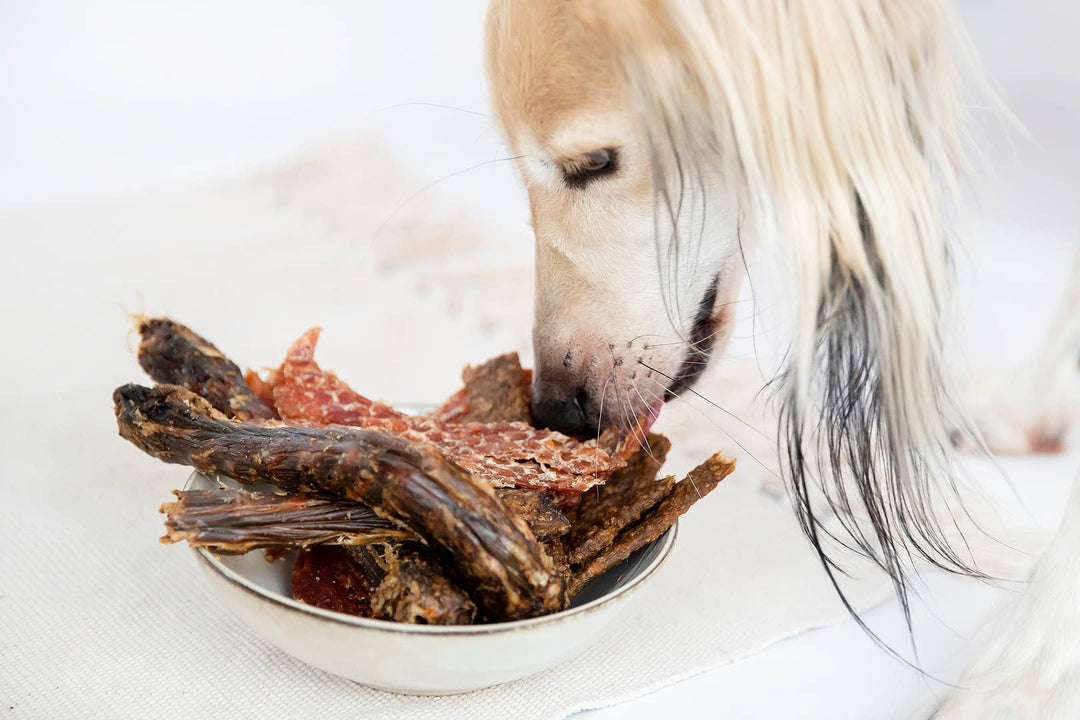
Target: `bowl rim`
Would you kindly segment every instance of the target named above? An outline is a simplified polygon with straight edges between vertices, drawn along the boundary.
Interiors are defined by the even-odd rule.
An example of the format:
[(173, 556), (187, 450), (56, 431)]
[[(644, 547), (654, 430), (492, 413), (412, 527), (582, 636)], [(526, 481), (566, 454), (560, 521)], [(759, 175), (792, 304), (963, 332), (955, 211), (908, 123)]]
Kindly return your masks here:
[[(206, 548), (192, 548), (197, 558), (232, 584), (264, 601), (289, 611), (298, 612), (336, 623), (381, 632), (395, 634), (440, 636), (446, 635), (479, 636), (510, 632), (543, 625), (554, 624), (594, 612), (614, 601), (624, 598), (658, 570), (668, 558), (674, 546), (678, 531), (678, 519), (666, 532), (647, 546), (661, 543), (656, 556), (645, 565), (638, 574), (616, 589), (583, 605), (536, 617), (518, 620), (474, 625), (419, 625), (350, 615), (313, 606), (264, 588), (228, 567), (216, 556)], [(189, 490), (197, 478), (211, 479), (195, 470), (189, 477), (183, 489)]]

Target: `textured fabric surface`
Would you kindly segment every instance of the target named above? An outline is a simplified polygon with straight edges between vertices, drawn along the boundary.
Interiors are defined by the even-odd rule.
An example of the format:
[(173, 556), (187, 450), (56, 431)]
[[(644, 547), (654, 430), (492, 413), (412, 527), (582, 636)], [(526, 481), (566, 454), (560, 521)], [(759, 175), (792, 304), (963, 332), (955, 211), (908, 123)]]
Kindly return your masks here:
[[(249, 181), (187, 193), (90, 206), (53, 208), (0, 216), (0, 314), (4, 328), (0, 428), (0, 706), (10, 717), (65, 718), (231, 717), (416, 718), (558, 718), (580, 709), (609, 705), (750, 654), (786, 636), (846, 617), (782, 498), (775, 497), (752, 458), (741, 456), (739, 470), (684, 520), (675, 553), (624, 623), (599, 644), (562, 667), (502, 687), (444, 698), (404, 697), (373, 691), (306, 666), (253, 636), (211, 593), (187, 548), (157, 544), (162, 528), (157, 508), (189, 472), (145, 457), (117, 437), (109, 397), (115, 385), (142, 377), (135, 360), (129, 313), (169, 313), (207, 336), (243, 365), (276, 365), (291, 339), (314, 323), (325, 327), (319, 358), (364, 392), (396, 400), (431, 400), (453, 391), (460, 366), (513, 348), (528, 354), (531, 271), (526, 241), (510, 242), (484, 224), (421, 202), (382, 229), (380, 208), (399, 202), (404, 185), (385, 169), (377, 186), (366, 180), (378, 158), (363, 144), (345, 144)], [(668, 423), (676, 445), (672, 469), (684, 469), (727, 441), (691, 414)], [(888, 595), (884, 582), (853, 566), (862, 579), (850, 587), (857, 606), (867, 607)], [(348, 170), (362, 154), (368, 175)]]

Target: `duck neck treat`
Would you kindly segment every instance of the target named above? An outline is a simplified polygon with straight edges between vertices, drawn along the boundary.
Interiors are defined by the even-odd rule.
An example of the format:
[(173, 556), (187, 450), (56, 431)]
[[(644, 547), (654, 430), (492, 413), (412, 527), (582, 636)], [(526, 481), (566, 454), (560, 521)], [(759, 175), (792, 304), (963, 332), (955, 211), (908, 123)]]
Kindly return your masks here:
[(150, 455), (245, 485), (260, 484), (257, 492), (234, 487), (176, 492), (177, 500), (161, 506), (166, 518), (165, 542), (184, 541), (222, 555), (265, 549), (269, 560), (294, 562), (291, 591), (297, 599), (330, 610), (391, 621), (427, 624), (493, 623), (539, 616), (563, 610), (593, 579), (665, 533), (688, 508), (734, 469), (734, 463), (715, 454), (681, 481), (657, 475), (670, 444), (661, 436), (647, 433), (644, 422), (629, 430), (609, 430), (586, 442), (529, 424), (530, 372), (521, 368), (516, 355), (505, 355), (464, 372), (465, 387), (429, 415), (410, 415), (358, 394), (332, 372), (322, 370), (312, 359), (319, 330), (308, 331), (292, 346), (281, 366), (263, 378), (248, 370), (247, 376), (211, 343), (173, 320), (140, 319), (139, 362), (158, 386), (123, 385), (113, 395), (120, 435)]

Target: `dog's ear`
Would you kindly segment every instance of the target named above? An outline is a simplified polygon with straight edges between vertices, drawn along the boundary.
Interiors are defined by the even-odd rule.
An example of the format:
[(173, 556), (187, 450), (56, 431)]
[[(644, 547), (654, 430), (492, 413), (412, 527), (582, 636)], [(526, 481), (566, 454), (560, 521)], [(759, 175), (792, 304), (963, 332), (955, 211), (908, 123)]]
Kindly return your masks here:
[[(931, 259), (912, 251), (904, 263), (882, 258), (880, 233), (858, 194), (853, 198), (862, 251), (856, 268), (834, 246), (829, 250), (812, 330), (814, 342), (810, 364), (791, 363), (780, 381), (781, 430), (786, 458), (785, 470), (800, 521), (839, 592), (836, 574), (840, 567), (831, 560), (839, 539), (874, 561), (891, 578), (909, 624), (907, 577), (917, 559), (953, 572), (982, 576), (956, 548), (954, 512), (959, 502), (950, 469), (950, 433), (970, 431), (959, 408), (955, 406), (943, 356), (945, 287), (930, 283), (930, 264), (948, 265), (948, 252), (943, 240), (936, 244), (937, 256)], [(834, 516), (840, 525), (829, 525)]]
[[(660, 14), (670, 42), (625, 43), (623, 63), (651, 145), (657, 188), (670, 176), (716, 175), (738, 205), (742, 238), (771, 257), (786, 256), (789, 273), (772, 284), (790, 289), (794, 335), (784, 372), (777, 379), (790, 482), (803, 527), (833, 577), (829, 535), (844, 535), (891, 576), (906, 611), (907, 574), (915, 557), (960, 572), (975, 572), (953, 547), (952, 520), (943, 509), (956, 500), (950, 464), (950, 432), (967, 428), (954, 404), (944, 355), (952, 276), (945, 209), (963, 168), (962, 127), (957, 77), (950, 48), (962, 31), (943, 0), (792, 3), (781, 0), (707, 1), (692, 3), (648, 3), (648, 12)], [(841, 526), (827, 529), (821, 516), (822, 500), (834, 510)]]

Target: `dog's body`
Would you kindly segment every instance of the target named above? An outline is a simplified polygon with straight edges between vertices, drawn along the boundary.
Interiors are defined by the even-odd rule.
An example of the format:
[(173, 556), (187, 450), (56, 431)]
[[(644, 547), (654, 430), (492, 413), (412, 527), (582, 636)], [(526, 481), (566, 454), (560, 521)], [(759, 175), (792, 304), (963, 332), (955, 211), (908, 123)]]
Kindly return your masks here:
[[(951, 258), (945, 218), (963, 166), (962, 127), (951, 45), (964, 40), (944, 0), (825, 0), (808, 4), (775, 0), (494, 0), (487, 29), (487, 65), (495, 111), (528, 193), (537, 246), (534, 414), (540, 422), (581, 435), (658, 413), (661, 405), (690, 387), (729, 337), (741, 278), (773, 277), (774, 302), (789, 308), (791, 344), (774, 385), (780, 411), (780, 451), (797, 512), (830, 577), (833, 571), (816, 491), (839, 517), (852, 543), (891, 576), (906, 613), (906, 577), (915, 558), (955, 571), (978, 574), (950, 544), (939, 510), (953, 499), (949, 457), (956, 440), (980, 444), (978, 432), (957, 405), (944, 358)], [(1054, 345), (1054, 367), (1076, 366), (1080, 311), (1061, 313), (1072, 340)], [(1065, 708), (1080, 682), (1026, 687), (1028, 696), (1049, 693)], [(1076, 577), (1080, 567), (1060, 568), (1078, 554), (1056, 549), (1039, 572)], [(1031, 610), (1026, 632), (1031, 657), (1043, 657), (1041, 611)], [(1057, 418), (1052, 432), (1030, 426), (1015, 429), (1025, 438), (1044, 438), (1059, 431)], [(940, 717), (959, 717), (978, 700), (956, 701)], [(1028, 602), (1035, 609), (1069, 594), (1055, 590)], [(1075, 543), (1079, 518), (1063, 531), (1058, 543)], [(1045, 613), (1059, 623), (1080, 623), (1075, 612)], [(995, 691), (985, 673), (972, 693)], [(1026, 717), (1025, 698), (1008, 717)], [(1028, 450), (1047, 447), (1033, 439)]]

